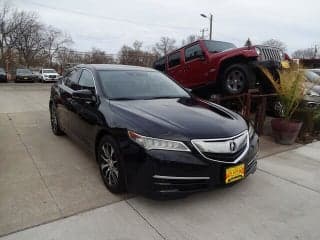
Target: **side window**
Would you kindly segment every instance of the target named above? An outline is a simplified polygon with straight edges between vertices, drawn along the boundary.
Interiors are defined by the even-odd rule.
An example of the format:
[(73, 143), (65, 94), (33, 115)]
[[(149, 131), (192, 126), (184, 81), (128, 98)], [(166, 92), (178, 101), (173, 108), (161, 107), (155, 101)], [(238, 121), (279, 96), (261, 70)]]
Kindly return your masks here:
[(195, 44), (197, 45), (194, 45), (185, 49), (185, 61), (189, 61), (203, 56), (203, 53), (201, 48), (199, 44)]
[(154, 68), (162, 72), (165, 72), (165, 64), (166, 58), (164, 57), (162, 58), (161, 58), (154, 63)]
[(180, 64), (180, 51), (179, 51), (175, 53), (174, 53), (170, 55), (169, 54), (168, 61), (169, 68), (172, 67), (176, 66)]
[(87, 89), (94, 90), (95, 87), (94, 82), (93, 76), (91, 72), (87, 70), (83, 70), (80, 77), (79, 81), (79, 85), (81, 89)]
[(74, 90), (78, 90), (79, 89), (78, 85), (79, 75), (79, 70), (73, 70), (69, 72), (65, 77), (65, 82), (64, 80), (65, 85)]

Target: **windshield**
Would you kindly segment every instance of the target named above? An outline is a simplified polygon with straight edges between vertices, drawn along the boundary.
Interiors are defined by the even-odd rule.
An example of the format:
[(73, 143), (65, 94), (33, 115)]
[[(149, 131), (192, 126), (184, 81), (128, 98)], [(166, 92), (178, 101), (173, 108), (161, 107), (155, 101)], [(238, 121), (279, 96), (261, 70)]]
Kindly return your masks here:
[(45, 69), (44, 68), (43, 73), (55, 73), (57, 72), (53, 69)]
[(233, 49), (237, 47), (235, 45), (231, 43), (218, 41), (213, 41), (207, 40), (205, 41), (204, 41), (207, 48), (209, 52), (215, 53), (222, 52), (229, 49)]
[(5, 72), (3, 68), (0, 68), (0, 73), (5, 73)]
[(17, 74), (32, 74), (32, 72), (28, 69), (17, 69)]
[(153, 71), (141, 71), (137, 70), (119, 71), (114, 71), (111, 70), (107, 71), (98, 71), (102, 87), (105, 94), (109, 99), (118, 100), (150, 99), (159, 98), (173, 98), (190, 97), (188, 93), (182, 88), (169, 78), (163, 74)]
[(306, 70), (305, 73), (305, 75), (308, 81), (313, 82), (319, 82), (320, 80), (320, 76), (313, 72), (308, 70)]

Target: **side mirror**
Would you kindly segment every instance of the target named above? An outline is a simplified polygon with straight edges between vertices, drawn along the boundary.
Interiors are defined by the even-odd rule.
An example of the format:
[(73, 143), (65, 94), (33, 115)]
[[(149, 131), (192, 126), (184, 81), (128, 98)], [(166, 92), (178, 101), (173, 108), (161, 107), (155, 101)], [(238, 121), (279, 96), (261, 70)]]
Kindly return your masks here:
[(72, 93), (72, 98), (76, 100), (79, 100), (87, 102), (94, 102), (96, 101), (96, 97), (91, 90), (87, 89), (83, 89), (81, 90), (77, 90)]
[(191, 94), (192, 93), (192, 89), (188, 88), (184, 88), (187, 92)]
[(204, 55), (200, 55), (202, 56), (199, 56), (199, 58), (201, 61), (205, 61), (206, 59)]

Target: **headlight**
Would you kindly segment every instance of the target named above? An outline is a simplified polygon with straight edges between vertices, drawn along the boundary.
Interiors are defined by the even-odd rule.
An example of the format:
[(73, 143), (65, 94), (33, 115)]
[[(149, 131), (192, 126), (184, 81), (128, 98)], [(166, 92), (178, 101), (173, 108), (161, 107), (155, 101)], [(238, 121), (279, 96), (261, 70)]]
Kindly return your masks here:
[(285, 57), (283, 52), (281, 50), (280, 53), (279, 53), (282, 60), (285, 60)]
[(186, 151), (190, 152), (190, 150), (184, 143), (177, 141), (168, 140), (153, 138), (140, 135), (132, 131), (128, 131), (128, 134), (129, 138), (147, 150), (162, 150), (181, 151)]
[(260, 57), (261, 53), (261, 50), (257, 47), (255, 47), (255, 50), (258, 56), (259, 55)]
[(249, 136), (250, 138), (254, 135), (255, 131), (255, 130), (252, 124), (250, 123), (248, 123), (249, 127), (248, 132), (249, 132)]
[(309, 90), (307, 93), (307, 95), (312, 96), (318, 96), (316, 97), (320, 96), (318, 92), (316, 92), (313, 90)]

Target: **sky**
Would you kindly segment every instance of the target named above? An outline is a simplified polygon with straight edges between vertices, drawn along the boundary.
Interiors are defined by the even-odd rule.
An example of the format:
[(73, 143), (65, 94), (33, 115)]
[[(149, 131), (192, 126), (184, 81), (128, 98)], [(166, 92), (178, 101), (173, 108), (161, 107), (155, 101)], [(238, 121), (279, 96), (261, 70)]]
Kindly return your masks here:
[(11, 0), (12, 6), (19, 9), (37, 12), (43, 23), (54, 26), (71, 35), (74, 42), (73, 48), (82, 51), (87, 51), (94, 47), (101, 49), (109, 53), (117, 53), (124, 44), (131, 45), (136, 40), (142, 41), (144, 49), (150, 49), (163, 35), (177, 40), (176, 46), (181, 46), (181, 41), (191, 34), (200, 35), (200, 30), (204, 28), (209, 29), (209, 19), (201, 17), (199, 13), (213, 14), (213, 39), (218, 40), (232, 42), (238, 46), (242, 46), (249, 37), (255, 45), (271, 38), (280, 40), (286, 43), (289, 54), (298, 49), (312, 47), (320, 43), (320, 0), (314, 0), (223, 0), (103, 0)]

